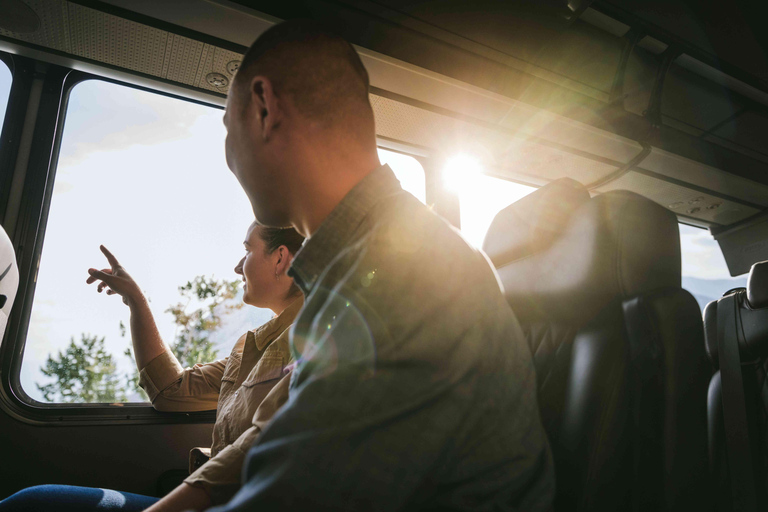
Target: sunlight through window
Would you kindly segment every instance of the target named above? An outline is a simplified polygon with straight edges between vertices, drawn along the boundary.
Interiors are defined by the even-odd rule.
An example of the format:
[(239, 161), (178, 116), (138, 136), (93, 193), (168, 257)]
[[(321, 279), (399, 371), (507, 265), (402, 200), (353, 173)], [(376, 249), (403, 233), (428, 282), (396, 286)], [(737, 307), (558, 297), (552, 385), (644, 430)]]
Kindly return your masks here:
[(382, 165), (389, 165), (396, 177), (400, 182), (403, 189), (409, 192), (426, 205), (425, 175), (424, 171), (420, 163), (414, 157), (379, 148), (378, 153), (379, 158)]
[(479, 161), (470, 155), (462, 154), (449, 159), (444, 167), (442, 176), (446, 187), (458, 196), (460, 205), (460, 214), (461, 230), (466, 240), (476, 247), (480, 248), (489, 226), (495, 216), (499, 211), (535, 190), (535, 188), (515, 183), (483, 174), (483, 169)]
[(467, 154), (461, 154), (451, 158), (447, 161), (442, 174), (443, 181), (447, 189), (455, 193), (461, 191), (472, 184), (480, 175), (482, 171), (482, 167), (477, 158)]
[(707, 304), (721, 297), (724, 292), (732, 288), (746, 286), (747, 275), (731, 277), (721, 250), (718, 244), (708, 230), (691, 226), (679, 224), (680, 231), (682, 266), (682, 286), (695, 297), (702, 311)]

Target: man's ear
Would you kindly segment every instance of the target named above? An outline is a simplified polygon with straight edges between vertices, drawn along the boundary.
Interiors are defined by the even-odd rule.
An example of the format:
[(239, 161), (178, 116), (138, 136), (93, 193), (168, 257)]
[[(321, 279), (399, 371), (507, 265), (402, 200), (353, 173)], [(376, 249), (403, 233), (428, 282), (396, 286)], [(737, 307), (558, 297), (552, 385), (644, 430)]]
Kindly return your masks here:
[(252, 109), (255, 111), (256, 119), (260, 126), (262, 138), (265, 142), (270, 139), (279, 123), (281, 117), (280, 106), (275, 95), (271, 80), (266, 77), (258, 75), (251, 79), (249, 91)]
[(285, 245), (278, 247), (274, 252), (277, 253), (278, 257), (275, 263), (275, 271), (276, 275), (282, 275), (286, 273), (291, 264), (292, 260), (292, 256)]

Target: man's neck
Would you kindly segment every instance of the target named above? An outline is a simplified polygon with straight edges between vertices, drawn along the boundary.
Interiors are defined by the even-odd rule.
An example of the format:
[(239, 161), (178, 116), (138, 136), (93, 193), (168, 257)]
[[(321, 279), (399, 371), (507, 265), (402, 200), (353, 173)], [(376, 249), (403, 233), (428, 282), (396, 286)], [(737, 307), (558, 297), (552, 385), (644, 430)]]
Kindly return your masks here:
[(303, 190), (307, 194), (302, 198), (297, 198), (293, 227), (306, 238), (311, 237), (317, 230), (323, 222), (353, 188), (369, 174), (381, 165), (378, 160), (378, 155), (374, 154), (372, 158), (368, 158), (354, 167), (341, 165), (333, 170), (314, 174), (317, 178), (311, 186)]

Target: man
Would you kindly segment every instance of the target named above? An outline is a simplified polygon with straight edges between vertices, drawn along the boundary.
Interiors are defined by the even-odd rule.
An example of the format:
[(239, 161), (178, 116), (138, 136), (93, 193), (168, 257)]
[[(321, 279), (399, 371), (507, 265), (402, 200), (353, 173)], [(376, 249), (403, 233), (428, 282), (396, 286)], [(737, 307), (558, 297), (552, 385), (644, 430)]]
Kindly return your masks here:
[(290, 399), (259, 438), (246, 459), (243, 489), (222, 510), (549, 510), (554, 488), (553, 463), (537, 409), (534, 372), (529, 351), (518, 325), (501, 294), (496, 277), (483, 255), (469, 247), (455, 230), (403, 190), (388, 167), (379, 165), (366, 71), (353, 48), (342, 39), (325, 34), (310, 22), (292, 21), (275, 26), (260, 36), (245, 56), (229, 94), (225, 117), (227, 163), (250, 198), (257, 220), (266, 226), (293, 226), (308, 239), (288, 271), (307, 297), (292, 333), (292, 346), (298, 363), (291, 382)]

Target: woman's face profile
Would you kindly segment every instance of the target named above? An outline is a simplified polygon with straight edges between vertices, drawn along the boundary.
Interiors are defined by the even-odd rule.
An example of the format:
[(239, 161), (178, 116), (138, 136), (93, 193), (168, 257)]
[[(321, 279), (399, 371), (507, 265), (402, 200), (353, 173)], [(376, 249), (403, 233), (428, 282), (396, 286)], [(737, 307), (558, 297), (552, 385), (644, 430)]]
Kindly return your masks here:
[(280, 288), (278, 287), (277, 260), (279, 256), (277, 251), (267, 255), (265, 244), (260, 235), (261, 227), (254, 223), (249, 228), (244, 242), (245, 254), (235, 268), (235, 273), (242, 276), (244, 283), (243, 287), (244, 291), (243, 298), (244, 303), (257, 307), (268, 307), (280, 298)]

